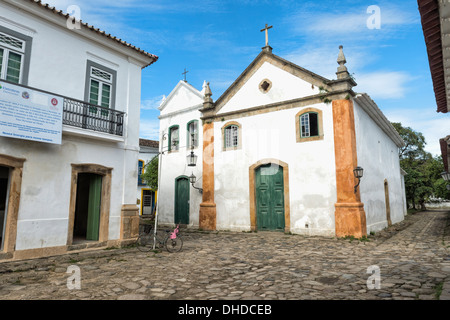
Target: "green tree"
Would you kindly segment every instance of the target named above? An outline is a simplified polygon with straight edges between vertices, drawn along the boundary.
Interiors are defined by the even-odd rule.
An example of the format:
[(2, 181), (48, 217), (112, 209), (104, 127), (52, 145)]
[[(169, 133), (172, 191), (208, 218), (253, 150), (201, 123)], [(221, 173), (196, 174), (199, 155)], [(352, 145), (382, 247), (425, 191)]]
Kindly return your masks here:
[(145, 184), (151, 188), (151, 189), (156, 190), (158, 189), (158, 165), (159, 161), (158, 156), (155, 156), (146, 164), (144, 168), (144, 172), (141, 176), (142, 179)]
[(424, 150), (426, 143), (425, 138), (422, 133), (416, 131), (409, 127), (404, 127), (399, 123), (392, 123), (394, 127), (398, 132), (405, 142), (405, 146), (399, 149), (400, 164), (402, 168), (407, 174), (405, 177), (405, 184), (406, 198), (413, 208), (416, 208), (416, 204), (419, 204), (420, 208), (424, 210), (424, 203), (432, 196), (444, 198), (448, 198), (448, 192), (446, 192), (443, 180), (440, 175), (443, 170), (443, 163), (441, 157), (434, 157), (429, 153)]

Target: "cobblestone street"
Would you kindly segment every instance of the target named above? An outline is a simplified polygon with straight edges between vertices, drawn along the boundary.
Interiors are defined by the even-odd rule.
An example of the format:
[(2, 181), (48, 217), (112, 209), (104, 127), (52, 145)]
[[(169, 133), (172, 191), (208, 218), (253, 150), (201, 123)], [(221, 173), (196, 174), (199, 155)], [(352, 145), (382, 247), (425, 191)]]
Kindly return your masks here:
[[(313, 237), (266, 232), (248, 233), (216, 232), (184, 232), (184, 247), (180, 253), (159, 252), (141, 253), (135, 247), (92, 251), (26, 261), (0, 262), (0, 296), (5, 300), (66, 300), (77, 299), (100, 300), (148, 300), (204, 300), (211, 299), (244, 300), (266, 299), (271, 300), (289, 299), (302, 300), (348, 300), (409, 299), (434, 300), (442, 290), (441, 299), (447, 298), (444, 283), (450, 281), (450, 240), (448, 227), (450, 211), (429, 211), (408, 215), (406, 220), (374, 235), (369, 236), (368, 241)], [(70, 266), (78, 266), (81, 273), (81, 289), (69, 289), (67, 280), (72, 275), (66, 272)]]

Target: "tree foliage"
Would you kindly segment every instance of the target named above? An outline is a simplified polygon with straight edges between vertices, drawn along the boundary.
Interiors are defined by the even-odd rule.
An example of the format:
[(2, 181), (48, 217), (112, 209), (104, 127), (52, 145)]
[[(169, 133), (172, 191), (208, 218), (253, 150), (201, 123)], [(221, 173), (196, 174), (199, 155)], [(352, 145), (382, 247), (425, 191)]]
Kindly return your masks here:
[(143, 175), (142, 173), (141, 178), (146, 185), (150, 188), (154, 190), (158, 190), (158, 165), (159, 161), (158, 156), (155, 156), (145, 165)]
[(423, 209), (424, 203), (432, 197), (450, 199), (450, 195), (448, 190), (446, 190), (446, 184), (442, 178), (440, 173), (444, 171), (443, 161), (441, 156), (433, 157), (431, 153), (425, 151), (426, 140), (423, 134), (414, 130), (409, 127), (404, 127), (399, 123), (392, 123), (393, 125), (405, 142), (405, 146), (399, 149), (400, 164), (402, 169), (408, 174), (405, 177), (405, 188), (407, 201), (415, 208), (417, 203)]

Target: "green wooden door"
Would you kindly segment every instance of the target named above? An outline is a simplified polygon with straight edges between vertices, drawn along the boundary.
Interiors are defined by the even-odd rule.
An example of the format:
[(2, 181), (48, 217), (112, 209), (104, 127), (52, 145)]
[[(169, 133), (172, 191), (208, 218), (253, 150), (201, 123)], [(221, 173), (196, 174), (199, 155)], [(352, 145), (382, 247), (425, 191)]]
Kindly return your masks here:
[(189, 180), (185, 177), (176, 179), (175, 187), (175, 224), (189, 224), (189, 207), (190, 191)]
[(88, 212), (87, 223), (86, 240), (98, 241), (99, 237), (100, 210), (101, 202), (102, 176), (92, 174), (91, 176), (90, 174), (89, 189)]
[(276, 165), (267, 164), (260, 167), (256, 170), (255, 175), (256, 200), (257, 216), (257, 229), (261, 230), (284, 231), (285, 225), (284, 198), (284, 189), (283, 168)]

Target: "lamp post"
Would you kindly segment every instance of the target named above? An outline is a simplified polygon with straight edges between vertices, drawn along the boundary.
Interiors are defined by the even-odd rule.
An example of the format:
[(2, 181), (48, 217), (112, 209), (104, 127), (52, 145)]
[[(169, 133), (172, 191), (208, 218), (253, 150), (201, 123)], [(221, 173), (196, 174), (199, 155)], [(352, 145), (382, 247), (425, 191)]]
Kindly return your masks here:
[(355, 178), (359, 179), (358, 180), (357, 186), (356, 184), (354, 188), (354, 193), (358, 192), (357, 191), (357, 189), (360, 183), (361, 178), (363, 177), (363, 173), (364, 169), (358, 166), (353, 171)]
[(445, 171), (441, 173), (442, 178), (446, 181), (450, 181), (450, 172), (445, 172)]

